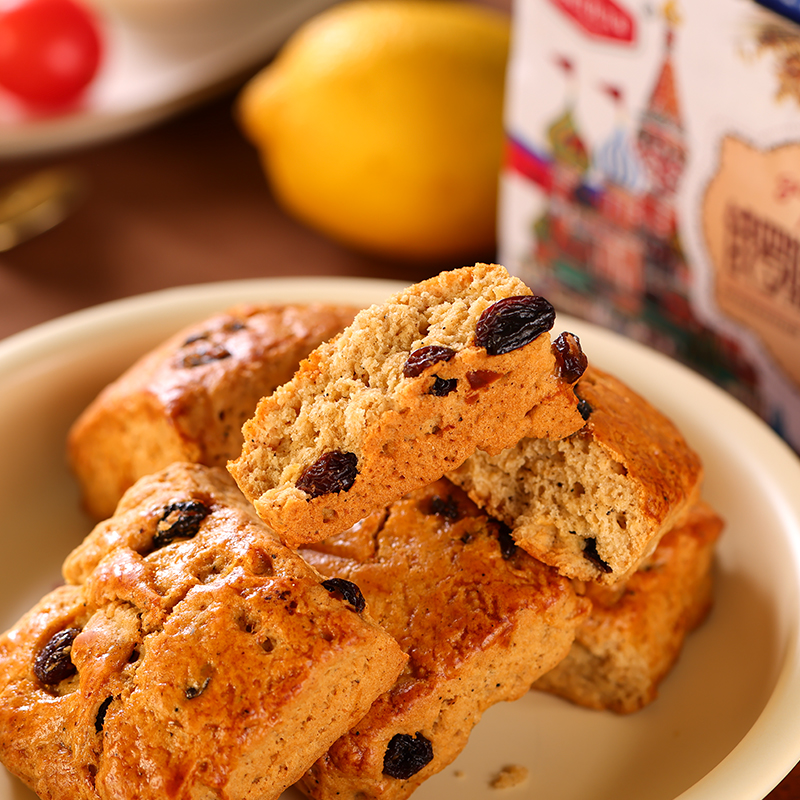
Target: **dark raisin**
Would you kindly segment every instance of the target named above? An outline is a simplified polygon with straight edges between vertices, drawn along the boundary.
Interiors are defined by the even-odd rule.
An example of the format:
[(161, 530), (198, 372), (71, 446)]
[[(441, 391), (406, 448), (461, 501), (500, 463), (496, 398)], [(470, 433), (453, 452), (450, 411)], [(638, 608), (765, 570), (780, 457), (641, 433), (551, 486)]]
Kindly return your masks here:
[(297, 488), (314, 498), (326, 494), (347, 491), (352, 487), (358, 473), (357, 465), (358, 461), (357, 456), (350, 452), (332, 451), (321, 456), (312, 464), (303, 471), (296, 484)]
[(44, 646), (36, 655), (33, 666), (34, 675), (44, 684), (50, 686), (55, 685), (76, 673), (76, 668), (71, 659), (71, 649), (74, 640), (81, 631), (77, 628), (68, 628), (54, 634)]
[(406, 361), (403, 367), (403, 375), (408, 378), (415, 377), (419, 375), (429, 367), (438, 362), (451, 360), (455, 354), (455, 350), (447, 347), (436, 345), (427, 345), (411, 352)]
[(498, 539), (503, 560), (511, 560), (517, 552), (517, 546), (512, 536), (510, 528), (505, 525), (501, 525), (498, 535)]
[(554, 340), (552, 347), (558, 367), (559, 377), (567, 383), (573, 384), (583, 375), (588, 365), (588, 360), (581, 347), (579, 338), (570, 332), (563, 332)]
[(501, 299), (490, 306), (482, 313), (476, 327), (476, 345), (485, 348), (489, 355), (499, 355), (521, 348), (534, 340), (541, 334), (551, 329), (555, 321), (555, 309), (545, 298), (535, 295), (525, 295)]
[(95, 720), (95, 730), (98, 734), (102, 732), (107, 711), (113, 699), (113, 696), (109, 696), (103, 701), (98, 709)]
[(445, 498), (434, 496), (431, 501), (431, 509), (432, 513), (446, 518), (452, 520), (457, 520), (460, 516), (459, 510), (457, 502), (453, 497), (449, 496)]
[[(203, 344), (197, 347), (193, 352), (185, 354), (181, 359), (179, 363), (182, 368), (192, 368), (231, 357), (231, 353), (224, 347), (218, 344)], [(203, 340), (198, 340), (192, 343), (196, 344)]]
[(365, 610), (366, 604), (365, 599), (359, 587), (354, 582), (339, 578), (330, 578), (322, 582), (322, 586), (331, 593), (339, 593), (345, 602), (352, 606), (354, 610), (360, 613)]
[(606, 574), (611, 573), (612, 569), (609, 564), (604, 561), (599, 555), (597, 549), (596, 539), (592, 538), (586, 538), (584, 542), (583, 555), (589, 561), (602, 572)]
[(593, 409), (589, 402), (582, 398), (581, 398), (575, 393), (578, 400), (577, 409), (584, 421), (588, 420), (593, 410)]
[(389, 742), (384, 756), (383, 773), (393, 778), (405, 780), (413, 776), (434, 759), (432, 743), (419, 732), (414, 736), (407, 734), (395, 734)]
[(434, 381), (431, 387), (428, 391), (428, 394), (440, 397), (448, 395), (457, 388), (457, 379), (441, 379), (438, 375), (434, 375)]
[(501, 377), (500, 373), (488, 370), (477, 370), (473, 371), (469, 371), (466, 376), (470, 388), (474, 390), (482, 388), (492, 383)]
[(202, 332), (196, 333), (191, 335), (184, 341), (183, 346), (187, 346), (196, 342), (208, 339), (211, 333), (207, 331)]
[(210, 508), (200, 501), (190, 500), (171, 504), (167, 506), (157, 524), (155, 533), (153, 537), (153, 546), (162, 548), (178, 538), (191, 538), (196, 535), (202, 522), (211, 512)]
[(208, 686), (210, 681), (210, 677), (208, 677), (200, 684), (192, 684), (187, 686), (184, 691), (185, 697), (190, 700), (195, 698), (202, 694)]

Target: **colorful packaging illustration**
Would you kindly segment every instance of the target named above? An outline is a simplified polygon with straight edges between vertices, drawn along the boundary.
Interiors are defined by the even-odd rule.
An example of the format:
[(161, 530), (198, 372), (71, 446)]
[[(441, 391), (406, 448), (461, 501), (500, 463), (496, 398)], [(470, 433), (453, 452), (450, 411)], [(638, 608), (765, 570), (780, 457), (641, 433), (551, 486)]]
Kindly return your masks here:
[(563, 311), (618, 331), (670, 355), (727, 389), (761, 416), (796, 449), (800, 451), (800, 25), (780, 10), (781, 0), (517, 0), (506, 100), (507, 145), (500, 197), (500, 260)]

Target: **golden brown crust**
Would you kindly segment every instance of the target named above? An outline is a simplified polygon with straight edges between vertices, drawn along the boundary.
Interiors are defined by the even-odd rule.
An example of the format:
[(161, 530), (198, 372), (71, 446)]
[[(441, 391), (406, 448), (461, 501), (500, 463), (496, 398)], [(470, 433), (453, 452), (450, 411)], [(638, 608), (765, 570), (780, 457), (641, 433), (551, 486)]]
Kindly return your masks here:
[(177, 460), (224, 467), (228, 459), (237, 456), (242, 446), (241, 427), (254, 411), (260, 399), (291, 378), (301, 359), (320, 343), (341, 331), (353, 319), (355, 308), (317, 303), (313, 304), (239, 306), (185, 328), (138, 361), (118, 379), (108, 386), (76, 421), (69, 435), (68, 451), (72, 467), (81, 484), (85, 506), (95, 520), (111, 516), (120, 497), (138, 478), (163, 468)]
[(513, 527), (516, 542), (534, 556), (572, 578), (611, 584), (626, 580), (655, 547), (663, 534), (681, 521), (699, 497), (703, 471), (701, 461), (669, 418), (619, 380), (591, 365), (575, 387), (576, 394), (585, 401), (586, 425), (576, 434), (557, 442), (527, 438), (495, 457), (479, 451), (448, 476), (467, 491), (478, 504)]
[[(291, 546), (300, 546), (340, 532), (375, 510), (455, 468), (478, 447), (494, 453), (514, 444), (522, 435), (564, 437), (582, 425), (571, 383), (562, 380), (547, 330), (512, 351), (491, 356), (476, 340), (476, 327), (481, 314), (499, 299), (532, 294), (528, 288), (498, 265), (479, 265), (443, 273), (399, 293), (380, 305), (363, 310), (340, 336), (314, 351), (290, 381), (260, 403), (256, 414), (244, 427), (245, 444), (241, 455), (228, 468), (261, 517)], [(312, 493), (299, 486), (304, 471), (332, 452), (353, 457), (357, 472), (345, 488)], [(450, 348), (450, 357), (430, 364), (417, 375), (404, 375), (404, 366), (412, 352), (431, 346)]]
[[(178, 463), (138, 483), (121, 502), (122, 513), (91, 536), (68, 561), (64, 572), (79, 583), (59, 588), (0, 639), (0, 727), (7, 733), (0, 742), (0, 755), (7, 766), (43, 797), (61, 800), (80, 798), (277, 798), (340, 736), (360, 719), (377, 696), (390, 687), (407, 660), (395, 642), (364, 613), (360, 613), (322, 585), (322, 577), (293, 552), (284, 548), (248, 507), (223, 469)], [(50, 635), (71, 626), (79, 629), (68, 656), (78, 673), (47, 687), (31, 667)]]
[[(443, 479), (396, 502), (383, 512), (376, 512), (349, 531), (300, 552), (324, 574), (352, 580), (360, 587), (378, 621), (394, 636), (411, 660), (394, 687), (375, 702), (366, 717), (349, 733), (338, 740), (302, 779), (301, 788), (313, 798), (356, 797), (402, 800), (431, 775), (441, 770), (457, 756), (484, 710), (495, 703), (520, 697), (537, 677), (561, 659), (570, 647), (575, 629), (588, 611), (588, 603), (575, 595), (570, 583), (511, 544), (504, 527), (481, 513), (462, 492)], [(429, 740), (434, 758), (413, 775), (399, 778), (384, 773), (384, 761), (390, 741), (397, 735)]]
[(552, 692), (587, 707), (631, 714), (656, 699), (659, 685), (678, 659), (686, 636), (704, 620), (712, 605), (712, 569), (715, 544), (723, 529), (723, 521), (708, 505), (701, 503), (692, 509), (685, 522), (665, 534), (651, 557), (619, 590), (595, 584), (586, 584), (586, 593), (592, 602), (592, 611), (579, 628), (570, 653), (560, 664), (536, 682), (535, 688)]

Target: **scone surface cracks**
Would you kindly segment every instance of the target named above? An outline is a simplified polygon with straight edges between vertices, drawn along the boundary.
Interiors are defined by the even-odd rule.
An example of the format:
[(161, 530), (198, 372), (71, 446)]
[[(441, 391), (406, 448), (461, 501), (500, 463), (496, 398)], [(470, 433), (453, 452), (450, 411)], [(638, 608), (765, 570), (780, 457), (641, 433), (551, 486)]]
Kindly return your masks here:
[[(118, 514), (98, 527), (64, 564), (68, 584), (48, 598), (0, 640), (3, 682), (0, 686), (0, 723), (13, 732), (0, 751), (5, 763), (41, 795), (54, 798), (176, 798), (183, 797), (278, 798), (337, 737), (349, 729), (398, 675), (406, 660), (395, 642), (363, 612), (357, 612), (323, 586), (323, 579), (261, 523), (223, 469), (178, 464), (139, 482), (123, 497)], [(76, 671), (57, 685), (43, 685), (30, 668), (50, 636), (64, 628), (78, 628), (68, 656)], [(38, 753), (20, 746), (29, 736), (41, 745)]]
[(574, 593), (571, 583), (515, 546), (504, 526), (479, 511), (466, 495), (444, 479), (410, 494), (362, 521), (350, 530), (303, 549), (302, 554), (324, 574), (350, 579), (360, 587), (376, 617), (409, 656), (408, 666), (393, 687), (375, 702), (363, 720), (331, 747), (302, 780), (301, 788), (317, 800), (329, 800), (341, 796), (401, 800), (457, 756), (484, 710), (493, 704), (522, 696), (536, 679), (566, 655), (577, 627), (585, 617), (589, 604)]

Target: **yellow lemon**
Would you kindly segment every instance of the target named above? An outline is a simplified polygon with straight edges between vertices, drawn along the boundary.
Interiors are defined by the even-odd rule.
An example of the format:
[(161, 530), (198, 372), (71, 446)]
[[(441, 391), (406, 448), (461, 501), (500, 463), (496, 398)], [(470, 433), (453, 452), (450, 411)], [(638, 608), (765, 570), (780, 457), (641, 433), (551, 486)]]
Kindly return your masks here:
[(356, 0), (335, 6), (309, 21), (292, 36), (277, 57), (244, 87), (237, 101), (237, 116), (244, 133), (256, 146), (276, 198), (291, 214), (330, 236), (356, 248), (395, 258), (438, 259), (453, 256), (485, 255), (495, 243), (497, 188), (503, 137), (502, 116), (504, 81), (511, 25), (506, 14), (486, 7), (447, 0)]

